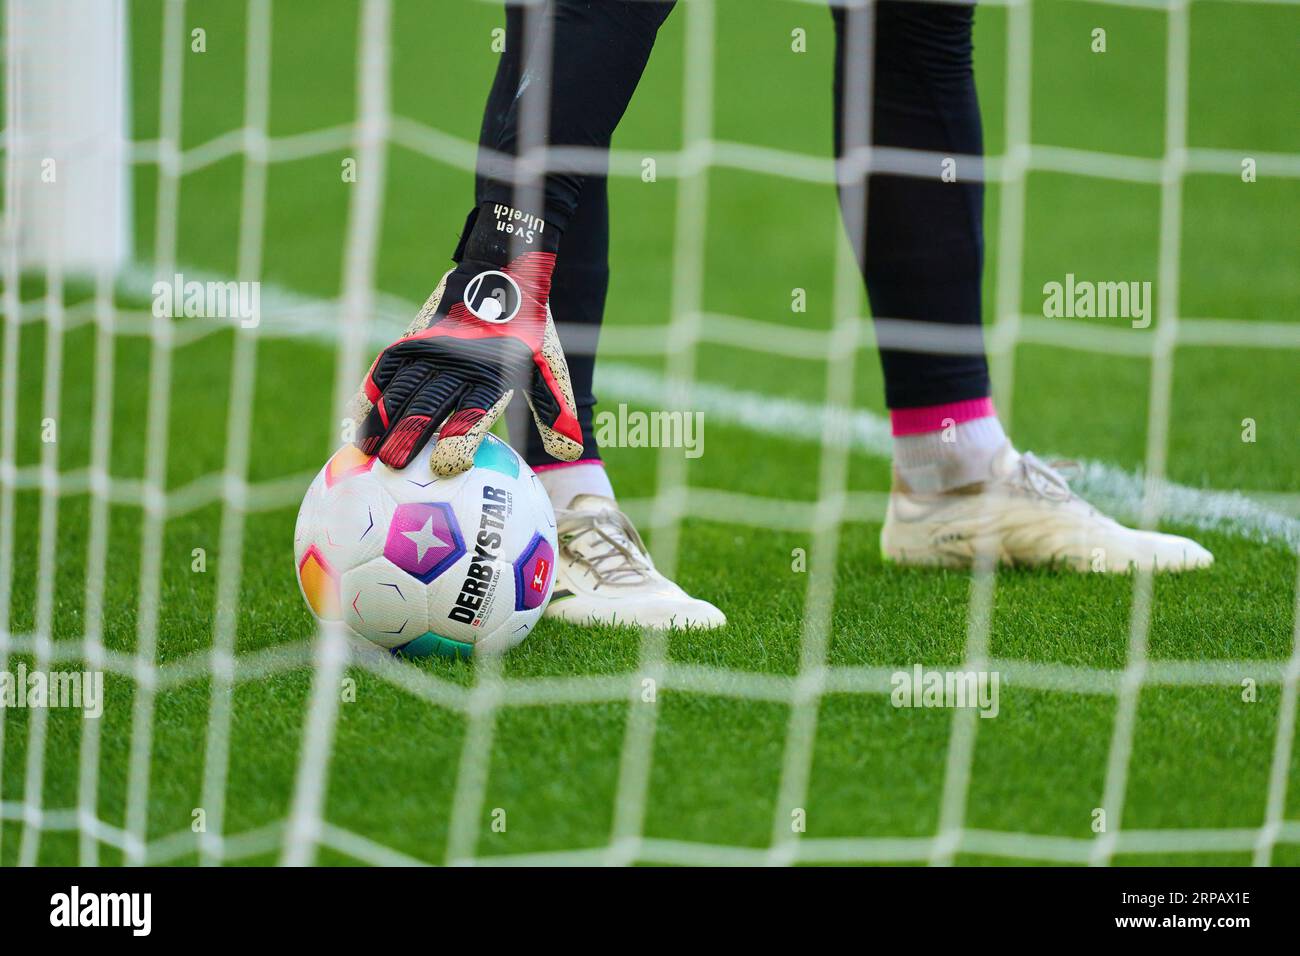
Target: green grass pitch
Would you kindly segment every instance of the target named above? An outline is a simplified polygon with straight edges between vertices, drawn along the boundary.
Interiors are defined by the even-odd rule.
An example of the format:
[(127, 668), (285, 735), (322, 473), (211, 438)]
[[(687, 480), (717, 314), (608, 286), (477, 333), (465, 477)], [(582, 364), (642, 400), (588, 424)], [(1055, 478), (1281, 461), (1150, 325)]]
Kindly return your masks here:
[[(1032, 5), (1031, 63), (1008, 69), (1008, 9), (990, 5), (977, 11), (977, 70), (989, 155), (1004, 151), (1008, 85), (1028, 76), (1031, 142), (1158, 161), (1165, 151), (1166, 14), (1159, 10), (1040, 0)], [(1250, 863), (1253, 834), (1265, 821), (1282, 688), (1263, 678), (1249, 703), (1234, 671), (1216, 686), (1148, 685), (1139, 696), (1124, 796), (1123, 830), (1170, 831), (1169, 851), (1115, 856), (1114, 863)], [(786, 703), (667, 687), (659, 693), (644, 811), (645, 863), (692, 844), (762, 852), (792, 809), (777, 805), (791, 709)], [(978, 721), (957, 863), (1015, 862), (987, 832), (1092, 841), (1093, 810), (1102, 804), (1117, 706), (1115, 695), (1017, 687), (1004, 686), (998, 719)], [(474, 853), (480, 857), (602, 849), (610, 843), (630, 704), (607, 698), (592, 703), (508, 707), (496, 713)], [(886, 695), (831, 691), (819, 700), (801, 840), (903, 840), (900, 858), (924, 862), (940, 822), (954, 716), (949, 710), (894, 710)], [(340, 705), (322, 813), (328, 823), (422, 861), (445, 861), (467, 719), (355, 667), (356, 700)], [(255, 395), (231, 394), (232, 333), (221, 330), (175, 349), (168, 426), (167, 488), (174, 490), (223, 469), (229, 404), (255, 401), (250, 482), (291, 479), (321, 466), (337, 431), (331, 401), (338, 352), (327, 340), (258, 337)], [(822, 184), (718, 166), (706, 175), (702, 310), (827, 331), (832, 326), (833, 266), (841, 238), (833, 189)], [(1174, 349), (1167, 474), (1182, 485), (1266, 496), (1284, 511), (1300, 475), (1294, 348), (1195, 346)], [(1183, 182), (1178, 290), (1180, 316), (1278, 323), (1297, 320), (1300, 184), (1260, 161), (1257, 183), (1228, 172), (1190, 173)], [(829, 156), (832, 29), (825, 9), (787, 0), (719, 0), (715, 36), (713, 136), (722, 141)], [(682, 585), (726, 609), (727, 629), (667, 639), (668, 662), (779, 679), (798, 674), (807, 582), (790, 557), (812, 534), (690, 518), (682, 525), (677, 572)], [(1130, 352), (1112, 355), (1027, 341), (993, 360), (1017, 445), (1137, 469), (1145, 459), (1152, 364), (1125, 320), (1097, 320)], [(1300, 130), (1283, 109), (1300, 91), (1292, 54), (1300, 7), (1197, 1), (1190, 8), (1187, 144), (1243, 156), (1300, 153)], [(1293, 652), (1297, 558), (1284, 544), (1172, 526), (1200, 538), (1218, 558), (1212, 571), (1154, 583), (1148, 656), (1160, 661), (1265, 661), (1275, 674)], [(958, 667), (964, 658), (972, 584), (968, 575), (888, 569), (879, 559), (877, 522), (853, 520), (839, 534), (827, 663), (835, 668)], [(1020, 301), (1035, 313), (1044, 283), (1065, 276), (1158, 280), (1161, 186), (1035, 171), (1027, 179)], [(390, 87), (393, 113), (472, 141), (495, 62), (496, 4), (393, 0)], [(1135, 592), (1130, 579), (1002, 572), (993, 593), (989, 652), (999, 660), (1123, 671)], [(343, 0), (277, 0), (272, 20), (270, 134), (278, 138), (351, 123), (356, 115), (359, 5)], [(235, 686), (223, 831), (232, 838), (289, 817), (312, 684), (305, 665)], [(267, 185), (264, 280), (305, 296), (332, 299), (341, 293), (351, 185), (340, 180), (344, 150), (271, 165)], [(376, 288), (420, 301), (441, 272), (471, 198), (471, 174), (395, 144), (387, 149)], [(613, 179), (613, 272), (607, 327), (669, 323), (678, 180)], [(157, 658), (163, 666), (209, 648), (213, 639), (222, 506), (212, 503), (166, 521)], [(237, 654), (309, 644), (314, 627), (292, 575), (292, 505), (248, 517), (237, 613)], [(201, 799), (211, 686), (205, 672), (156, 696), (146, 838), (187, 834)], [(688, 485), (808, 504), (818, 499), (818, 444), (710, 420), (705, 455), (685, 466)], [(241, 1), (191, 0), (184, 30), (206, 29), (206, 53), (184, 53), (183, 146), (190, 149), (243, 125), (246, 11)], [(228, 276), (237, 269), (242, 159), (235, 155), (181, 179), (178, 262)], [(505, 678), (634, 677), (643, 640), (634, 629), (582, 630), (546, 622), (502, 663)], [(614, 145), (630, 155), (661, 156), (681, 147), (687, 9), (675, 11)], [(784, 358), (737, 342), (700, 345), (694, 371), (701, 382), (816, 404), (826, 399), (827, 362)], [(145, 335), (115, 336), (111, 474), (124, 480), (144, 476), (150, 347)], [(135, 651), (143, 511), (126, 503), (111, 506), (103, 635), (110, 650)], [(93, 325), (63, 335), (57, 467), (71, 473), (89, 465), (96, 362)], [(58, 499), (53, 639), (74, 642), (84, 633), (90, 496), (71, 492)], [(110, 673), (100, 733), (97, 816), (125, 829), (135, 681)], [(161, 2), (130, 3), (132, 138), (158, 137)], [(38, 318), (19, 333), (18, 468), (39, 464), (47, 332)], [(29, 634), (36, 625), (40, 496), (26, 487), (16, 492), (12, 634)], [(4, 715), (0, 864), (20, 859), (30, 712)], [(77, 807), (81, 715), (51, 711), (40, 796), (49, 811)], [(647, 528), (660, 467), (657, 450), (623, 448), (606, 452), (613, 481)], [(136, 257), (153, 262), (157, 166), (135, 165)], [(869, 338), (850, 361), (855, 407), (883, 414), (880, 370)], [(986, 315), (996, 314), (1001, 190), (991, 183), (987, 197)], [(887, 490), (888, 461), (853, 450), (845, 467), (850, 492)], [(76, 825), (44, 830), (36, 859), (46, 865), (78, 862)], [(475, 667), (438, 660), (417, 667), (460, 688), (474, 685)], [(1223, 848), (1178, 852), (1177, 830), (1228, 832)], [(1289, 759), (1283, 817), (1300, 825), (1300, 756)], [(665, 359), (618, 354), (607, 360), (659, 373)], [(1273, 864), (1300, 864), (1294, 835), (1273, 848)], [(238, 862), (275, 862), (277, 847), (258, 844)], [(807, 312), (791, 314), (791, 289), (807, 290)], [(325, 847), (321, 862), (355, 862), (356, 855)], [(88, 286), (69, 284), (68, 307), (87, 300)], [(807, 53), (791, 52), (793, 29), (807, 30)], [(193, 548), (208, 552), (207, 573), (191, 571)], [(1107, 30), (1107, 52), (1088, 49), (1096, 27)], [(44, 288), (35, 276), (22, 289), (34, 307)], [(100, 862), (121, 862), (121, 849), (103, 842)], [(1257, 422), (1257, 442), (1241, 441), (1244, 418)], [(171, 861), (194, 863), (199, 854), (184, 843)], [(507, 813), (504, 833), (490, 826), (495, 808)]]

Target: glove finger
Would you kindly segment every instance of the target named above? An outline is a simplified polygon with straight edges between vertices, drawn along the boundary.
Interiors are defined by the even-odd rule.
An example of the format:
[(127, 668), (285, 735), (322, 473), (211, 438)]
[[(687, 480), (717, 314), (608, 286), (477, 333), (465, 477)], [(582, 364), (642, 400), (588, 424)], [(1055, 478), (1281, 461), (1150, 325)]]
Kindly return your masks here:
[(364, 376), (359, 388), (347, 405), (346, 414), (353, 424), (352, 441), (367, 454), (371, 453), (387, 426), (382, 417), (373, 413), (384, 388), (405, 360), (395, 356), (387, 348), (379, 352)]
[(363, 390), (373, 403), (379, 395), (388, 388), (394, 375), (404, 368), (409, 361), (407, 357), (393, 351), (391, 347), (385, 349), (378, 354), (363, 380), (362, 386)]
[(444, 422), (430, 457), (431, 470), (438, 475), (447, 477), (467, 471), (473, 464), (475, 454), (484, 437), (501, 415), (513, 396), (513, 389), (502, 394), (498, 387), (481, 383), (467, 391), (461, 399), (459, 409)]
[(582, 431), (576, 416), (576, 409), (566, 360), (548, 308), (547, 320), (541, 350), (535, 354), (527, 398), (546, 452), (557, 459), (571, 461), (580, 457), (583, 449)]
[[(385, 392), (376, 406), (376, 413), (389, 413), (391, 425), (378, 452), (380, 459), (390, 467), (397, 469), (405, 468), (428, 440), (440, 422), (456, 407), (466, 385), (459, 376), (437, 372), (429, 366), (426, 373), (400, 407), (390, 403), (391, 389)], [(412, 373), (409, 379), (403, 381), (401, 373), (394, 380), (394, 385), (405, 387), (417, 377)]]
[[(427, 363), (406, 362), (398, 373), (387, 376), (387, 384), (392, 387), (390, 392), (378, 393), (374, 388), (369, 373), (364, 390), (368, 403), (356, 403), (357, 425), (355, 443), (365, 454), (375, 454), (395, 422), (401, 415), (401, 410), (409, 399), (433, 371)], [(376, 364), (385, 357), (382, 352)]]
[(374, 455), (387, 433), (388, 425), (386, 417), (382, 412), (378, 403), (369, 405), (367, 410), (358, 409), (354, 422), (355, 428), (354, 444), (366, 455)]

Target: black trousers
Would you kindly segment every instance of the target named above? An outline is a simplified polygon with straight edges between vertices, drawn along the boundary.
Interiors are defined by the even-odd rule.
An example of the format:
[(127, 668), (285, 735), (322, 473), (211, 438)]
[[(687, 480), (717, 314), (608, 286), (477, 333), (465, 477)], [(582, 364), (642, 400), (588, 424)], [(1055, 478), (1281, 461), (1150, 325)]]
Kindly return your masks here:
[[(973, 72), (973, 6), (952, 3), (882, 2), (869, 9), (833, 8), (837, 40), (834, 88), (836, 156), (852, 153), (866, 133), (865, 118), (855, 112), (864, 105), (863, 92), (869, 92), (872, 145), (926, 151), (944, 158), (983, 155), (982, 130)], [(955, 162), (956, 181), (944, 181), (941, 159), (929, 160), (922, 176), (873, 173), (863, 181), (840, 186), (840, 200), (845, 222), (862, 271), (874, 317), (980, 327), (983, 254), (983, 189), (981, 165), (966, 159)], [(888, 408), (921, 407), (989, 396), (990, 386), (985, 354), (939, 354), (884, 347), (880, 351)], [(868, 79), (864, 55), (874, 60)]]
[[(483, 158), (492, 154), (517, 155), (521, 144), (520, 111), (531, 106), (523, 80), (532, 87), (539, 64), (550, 60), (548, 144), (609, 149), (611, 137), (629, 102), (650, 55), (656, 33), (673, 8), (675, 0), (551, 0), (526, 15), (525, 8), (506, 4), (506, 43), (486, 105), (480, 136), (481, 154), (476, 185), (476, 202), (493, 201), (513, 203), (516, 184)], [(555, 173), (545, 177), (545, 218), (564, 230), (551, 290), (551, 305), (566, 352), (584, 446), (583, 459), (601, 458), (593, 429), (595, 351), (608, 287), (609, 214), (607, 180), (604, 174)], [(524, 414), (508, 415), (513, 443), (533, 467), (554, 463), (529, 417)], [(550, 42), (547, 50), (544, 27), (549, 27)]]
[[(550, 0), (526, 15), (523, 7), (506, 5), (506, 43), (484, 113), (475, 201), (514, 201), (515, 185), (509, 171), (485, 157), (518, 154), (521, 137), (520, 115), (541, 95), (550, 102), (546, 139), (550, 145), (607, 148), (649, 58), (658, 29), (673, 9), (674, 0)], [(837, 40), (833, 97), (837, 157), (870, 143), (957, 157), (983, 155), (982, 133), (972, 66), (972, 5), (881, 0), (868, 8), (832, 8)], [(840, 185), (840, 201), (875, 317), (980, 327), (983, 254), (983, 188), (977, 163), (958, 161), (955, 181), (945, 181), (938, 163), (914, 176), (877, 173)], [(607, 180), (603, 172), (555, 173), (544, 177), (544, 216), (564, 230), (550, 301), (566, 348), (587, 458), (600, 457), (592, 429), (594, 354), (608, 286), (609, 213)], [(988, 396), (990, 389), (985, 356), (883, 348), (880, 353), (889, 408), (919, 407)], [(524, 436), (513, 436), (533, 466), (553, 463), (527, 419)]]

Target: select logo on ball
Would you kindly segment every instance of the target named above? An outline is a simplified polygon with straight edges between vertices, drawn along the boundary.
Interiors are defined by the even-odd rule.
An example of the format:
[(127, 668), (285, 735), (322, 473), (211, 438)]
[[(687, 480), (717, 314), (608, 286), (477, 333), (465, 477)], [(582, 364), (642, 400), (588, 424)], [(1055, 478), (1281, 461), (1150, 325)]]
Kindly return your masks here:
[(485, 271), (472, 278), (467, 285), (464, 294), (464, 303), (471, 313), (483, 321), (499, 324), (511, 321), (518, 312), (522, 301), (521, 291), (515, 281), (507, 274), (497, 271)]

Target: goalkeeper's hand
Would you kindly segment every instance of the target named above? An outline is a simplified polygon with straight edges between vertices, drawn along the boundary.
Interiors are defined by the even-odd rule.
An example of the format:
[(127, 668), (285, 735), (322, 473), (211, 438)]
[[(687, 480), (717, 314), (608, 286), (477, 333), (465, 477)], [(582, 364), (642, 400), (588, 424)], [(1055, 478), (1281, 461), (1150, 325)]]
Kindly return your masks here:
[(548, 235), (546, 223), (503, 204), (483, 203), (458, 253), (458, 266), (444, 276), (403, 337), (378, 354), (354, 402), (355, 444), (393, 468), (404, 468), (435, 431), (439, 434), (429, 461), (433, 473), (447, 477), (470, 469), (479, 444), (507, 406), (517, 387), (524, 389), (548, 454), (563, 460), (576, 460), (583, 448), (567, 366), (548, 306), (558, 236)]

